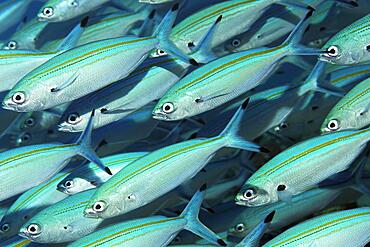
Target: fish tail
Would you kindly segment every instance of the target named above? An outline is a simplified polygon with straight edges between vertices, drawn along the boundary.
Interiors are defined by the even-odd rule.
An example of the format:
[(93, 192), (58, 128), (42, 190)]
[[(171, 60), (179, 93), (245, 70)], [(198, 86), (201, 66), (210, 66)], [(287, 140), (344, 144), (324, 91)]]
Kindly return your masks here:
[(326, 51), (321, 51), (320, 49), (307, 47), (303, 45), (299, 44), (300, 41), (304, 33), (309, 22), (308, 21), (309, 17), (313, 15), (314, 9), (311, 7), (307, 7), (308, 11), (306, 15), (297, 25), (293, 30), (288, 37), (283, 43), (281, 46), (289, 48), (288, 49), (288, 54), (291, 55), (320, 55), (324, 53)]
[(333, 85), (329, 82), (322, 80), (320, 80), (320, 78), (323, 73), (326, 66), (326, 62), (322, 61), (318, 61), (310, 74), (303, 85), (301, 86), (299, 94), (303, 95), (304, 94), (309, 91), (314, 91), (339, 97), (343, 97), (345, 95), (345, 91), (342, 89)]
[(187, 63), (195, 63), (190, 61), (194, 60), (190, 58), (179, 49), (170, 39), (170, 35), (177, 15), (179, 5), (177, 2), (165, 16), (157, 28), (153, 35), (154, 36), (158, 39), (159, 43), (158, 47), (156, 48), (163, 50), (169, 54), (180, 59), (181, 60)]
[(257, 246), (261, 245), (259, 243), (263, 235), (269, 226), (275, 214), (275, 211), (273, 211), (270, 213), (253, 229), (248, 234), (238, 245), (238, 246), (249, 247)]
[(226, 146), (230, 147), (237, 148), (254, 152), (267, 151), (266, 149), (252, 142), (248, 141), (244, 139), (238, 135), (238, 131), (242, 121), (244, 113), (247, 107), (249, 101), (249, 97), (247, 100), (245, 100), (241, 107), (238, 108), (238, 109), (226, 127), (221, 133), (220, 136), (226, 137), (227, 141)]
[(193, 46), (195, 45), (189, 42), (188, 46), (193, 52), (193, 57), (196, 57), (197, 61), (201, 62), (202, 63), (207, 63), (217, 58), (217, 57), (212, 51), (212, 43), (214, 35), (215, 32), (218, 26), (222, 19), (222, 15), (220, 15), (214, 23), (205, 34), (197, 46)]
[(139, 30), (140, 30), (138, 36), (141, 37), (146, 36), (150, 36), (153, 32), (154, 23), (154, 19), (156, 12), (156, 10), (151, 8), (147, 8), (143, 11), (147, 18), (145, 18)]
[(88, 23), (89, 18), (88, 16), (84, 18), (83, 18), (79, 24), (75, 27), (72, 30), (67, 36), (59, 45), (57, 49), (57, 51), (65, 51), (74, 48), (77, 44)]
[(95, 110), (93, 110), (91, 114), (91, 116), (85, 129), (77, 141), (76, 144), (78, 144), (78, 154), (82, 156), (88, 160), (94, 163), (109, 174), (110, 175), (112, 175), (112, 173), (108, 167), (106, 167), (97, 155), (92, 147), (91, 142), (91, 135), (93, 127), (93, 119)]
[(189, 231), (213, 243), (216, 243), (222, 246), (226, 246), (226, 243), (218, 236), (202, 223), (200, 221), (198, 217), (202, 202), (204, 198), (205, 193), (206, 185), (203, 185), (198, 192), (197, 191), (179, 217), (184, 217), (187, 221), (187, 222), (184, 228)]

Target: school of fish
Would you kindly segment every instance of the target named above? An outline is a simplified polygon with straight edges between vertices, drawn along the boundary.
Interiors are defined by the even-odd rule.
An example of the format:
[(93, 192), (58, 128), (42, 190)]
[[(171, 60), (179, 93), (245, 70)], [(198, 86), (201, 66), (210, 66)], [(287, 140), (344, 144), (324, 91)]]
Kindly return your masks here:
[(247, 247), (370, 247), (370, 87), (370, 0), (0, 0), (0, 247), (42, 246), (69, 247), (209, 247), (214, 246)]

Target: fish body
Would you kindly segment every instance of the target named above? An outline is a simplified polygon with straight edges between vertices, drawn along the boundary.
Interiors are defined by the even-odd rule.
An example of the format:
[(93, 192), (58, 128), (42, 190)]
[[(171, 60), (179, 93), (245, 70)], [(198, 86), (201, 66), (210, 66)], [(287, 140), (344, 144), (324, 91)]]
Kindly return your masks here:
[(169, 218), (162, 216), (153, 216), (141, 219), (137, 219), (110, 226), (100, 230), (73, 243), (68, 246), (94, 246), (107, 245), (111, 246), (118, 245), (123, 245), (128, 247), (141, 246), (166, 246), (176, 237), (177, 233), (184, 229), (190, 231), (212, 243), (225, 246), (224, 242), (214, 233), (199, 221), (198, 216), (201, 204), (204, 197), (204, 190), (202, 185), (201, 191), (199, 191), (194, 195), (181, 215), (177, 217)]
[[(179, 5), (175, 5), (165, 16), (154, 35), (140, 38), (132, 36), (104, 40), (91, 43), (71, 49), (57, 55), (32, 71), (22, 78), (4, 99), (3, 104), (5, 108), (17, 111), (34, 111), (47, 109), (76, 99), (102, 88), (127, 76), (145, 60), (151, 51), (162, 46), (167, 47), (169, 53), (176, 54), (187, 61), (177, 49), (168, 39), (168, 34), (172, 27), (172, 24), (175, 20)], [(22, 100), (17, 100), (16, 95), (22, 96)], [(93, 79), (94, 83), (90, 84)]]
[[(85, 216), (90, 217), (108, 218), (125, 213), (147, 204), (157, 198), (172, 190), (182, 183), (195, 176), (210, 160), (218, 150), (226, 146), (245, 149), (258, 152), (262, 148), (257, 145), (241, 139), (237, 136), (237, 130), (242, 116), (246, 106), (247, 100), (237, 111), (224, 131), (218, 137), (195, 139), (181, 142), (158, 149), (131, 163), (102, 185), (94, 195), (85, 210)], [(96, 210), (95, 206), (101, 203), (103, 210)], [(145, 183), (145, 188), (141, 185)]]
[[(290, 196), (299, 194), (313, 187), (330, 176), (342, 171), (348, 169), (351, 163), (361, 152), (365, 147), (370, 138), (370, 129), (362, 130), (351, 130), (336, 132), (321, 136), (314, 137), (310, 139), (303, 141), (285, 150), (270, 160), (253, 174), (245, 183), (235, 199), (238, 204), (248, 206), (257, 206), (264, 205), (281, 200), (289, 200)], [(319, 168), (320, 173), (316, 173)]]
[(370, 208), (357, 208), (331, 213), (311, 219), (290, 228), (270, 241), (263, 245), (264, 247), (279, 246), (334, 246), (343, 247), (347, 246), (360, 247), (365, 246), (370, 240)]

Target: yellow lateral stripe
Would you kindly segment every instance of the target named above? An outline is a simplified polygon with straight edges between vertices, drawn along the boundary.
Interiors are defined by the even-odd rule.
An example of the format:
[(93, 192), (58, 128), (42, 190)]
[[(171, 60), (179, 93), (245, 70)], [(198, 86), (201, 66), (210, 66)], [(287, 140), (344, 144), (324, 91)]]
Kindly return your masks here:
[(277, 246), (282, 245), (295, 239), (298, 238), (303, 235), (306, 235), (313, 232), (317, 231), (334, 224), (337, 223), (350, 219), (367, 215), (370, 215), (370, 212), (363, 212), (365, 213), (360, 213), (348, 216), (331, 221), (318, 226), (296, 235), (274, 245), (275, 246)]
[(72, 143), (74, 144), (69, 144), (58, 146), (56, 146), (34, 150), (16, 155), (0, 161), (0, 166), (4, 164), (15, 160), (19, 158), (23, 158), (24, 156), (28, 156), (27, 157), (34, 154), (39, 153), (46, 151), (49, 151), (58, 149), (62, 149), (68, 147), (78, 146), (80, 144)]
[(362, 71), (360, 71), (349, 74), (347, 74), (332, 81), (331, 82), (332, 84), (336, 84), (341, 81), (355, 76), (364, 74), (369, 73), (370, 73), (370, 69)]
[(362, 30), (363, 29), (370, 27), (370, 24), (368, 24), (364, 26), (356, 29), (348, 33), (351, 34), (352, 34)]
[(67, 173), (60, 176), (55, 177), (54, 179), (50, 180), (41, 187), (38, 189), (32, 194), (19, 204), (14, 210), (15, 211), (19, 210), (22, 206), (28, 202), (38, 194), (46, 188), (51, 184), (65, 176), (66, 176), (71, 173)]
[(44, 52), (42, 53), (21, 53), (5, 54), (0, 54), (0, 59), (3, 59), (17, 57), (26, 57), (41, 56), (57, 54), (57, 52)]
[(269, 175), (285, 165), (302, 157), (320, 149), (340, 141), (345, 140), (349, 138), (354, 136), (359, 135), (368, 131), (370, 131), (369, 129), (364, 129), (366, 130), (359, 131), (355, 133), (329, 141), (321, 144), (317, 146), (311, 148), (305, 151), (293, 156), (286, 160), (278, 164), (259, 176), (257, 177), (262, 177), (268, 175)]
[(194, 84), (200, 81), (213, 74), (218, 72), (224, 68), (238, 63), (245, 60), (256, 56), (265, 55), (273, 52), (282, 48), (286, 46), (287, 45), (282, 45), (274, 48), (258, 52), (249, 54), (234, 60), (226, 63), (211, 70), (199, 77), (176, 90), (178, 92), (184, 89), (189, 87)]
[(130, 174), (127, 175), (114, 184), (112, 187), (115, 187), (124, 181), (131, 178), (132, 177), (139, 173), (140, 173), (148, 168), (154, 167), (156, 165), (167, 159), (172, 157), (183, 152), (185, 152), (191, 149), (210, 143), (214, 141), (220, 140), (224, 136), (220, 136), (216, 138), (209, 139), (206, 141), (200, 143), (194, 144), (190, 146), (180, 149), (168, 154), (163, 156), (158, 159), (153, 161), (139, 169)]
[(13, 246), (16, 247), (21, 247), (26, 245), (30, 243), (31, 243), (31, 241), (27, 239), (26, 239), (21, 242)]
[(106, 242), (104, 241), (107, 240), (108, 240), (118, 235), (126, 233), (137, 229), (159, 224), (176, 220), (183, 218), (183, 215), (182, 217), (170, 218), (168, 218), (157, 221), (145, 223), (141, 225), (134, 226), (134, 227), (127, 228), (118, 232), (112, 234), (97, 240), (92, 243), (83, 246), (86, 247), (93, 246), (93, 245)]
[(42, 71), (31, 77), (30, 79), (33, 79), (38, 77), (49, 72), (64, 66), (75, 62), (76, 61), (81, 60), (86, 57), (92, 55), (94, 55), (100, 52), (124, 45), (131, 44), (147, 40), (154, 39), (153, 37), (146, 37), (144, 38), (143, 38), (127, 41), (117, 43), (102, 47), (89, 52), (85, 53), (81, 55), (68, 60), (64, 62), (54, 66), (48, 69)]
[(256, 0), (245, 0), (247, 1), (236, 3), (234, 4), (220, 9), (208, 14), (201, 18), (194, 21), (195, 22), (190, 23), (182, 28), (183, 29), (178, 30), (175, 34), (176, 35), (185, 31), (188, 30), (204, 20), (210, 18), (211, 16), (211, 18), (217, 15), (219, 15), (225, 11), (226, 11), (235, 7), (237, 7), (241, 5), (247, 4), (258, 1)]
[(340, 107), (340, 109), (346, 108), (345, 107), (345, 106), (353, 104), (356, 100), (364, 96), (370, 92), (370, 87), (367, 88), (367, 89), (359, 93), (346, 102), (347, 103)]

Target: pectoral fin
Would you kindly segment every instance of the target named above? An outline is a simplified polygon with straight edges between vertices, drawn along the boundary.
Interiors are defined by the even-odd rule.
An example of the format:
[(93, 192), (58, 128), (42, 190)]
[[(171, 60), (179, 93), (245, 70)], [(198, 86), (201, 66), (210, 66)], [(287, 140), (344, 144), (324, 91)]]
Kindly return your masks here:
[(62, 84), (56, 87), (51, 89), (51, 92), (57, 92), (62, 90), (70, 86), (71, 85), (75, 82), (79, 75), (79, 71), (76, 71), (69, 79)]

